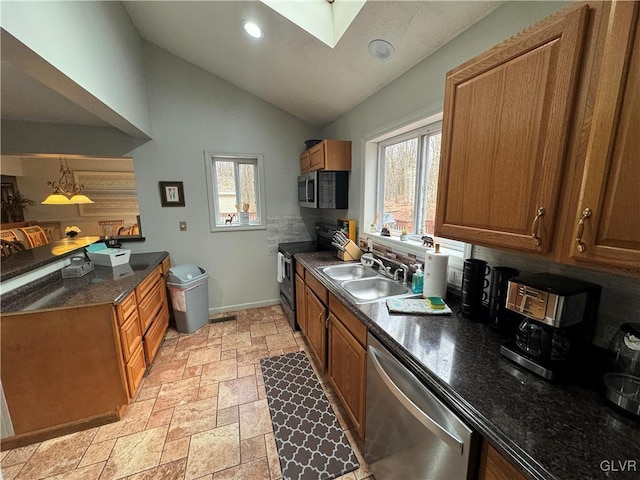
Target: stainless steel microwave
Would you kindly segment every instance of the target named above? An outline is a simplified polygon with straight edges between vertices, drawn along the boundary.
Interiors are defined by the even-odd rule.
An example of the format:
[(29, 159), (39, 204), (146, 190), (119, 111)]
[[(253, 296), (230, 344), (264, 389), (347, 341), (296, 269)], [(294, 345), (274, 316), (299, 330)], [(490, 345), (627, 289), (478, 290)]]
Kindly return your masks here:
[(298, 202), (301, 207), (312, 208), (323, 208), (344, 209), (348, 209), (348, 187), (349, 171), (315, 171), (298, 177)]

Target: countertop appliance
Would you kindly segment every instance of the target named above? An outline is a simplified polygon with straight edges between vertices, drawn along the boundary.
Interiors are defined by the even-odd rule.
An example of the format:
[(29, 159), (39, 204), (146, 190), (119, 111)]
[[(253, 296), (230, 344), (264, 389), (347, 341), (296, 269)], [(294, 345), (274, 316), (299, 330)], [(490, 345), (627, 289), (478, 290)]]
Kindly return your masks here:
[(349, 171), (315, 171), (298, 177), (297, 183), (298, 187), (298, 200), (299, 206), (309, 208), (317, 208), (348, 209)]
[(519, 276), (508, 280), (506, 308), (521, 315), (522, 319), (516, 330), (515, 341), (502, 345), (501, 352), (506, 357), (527, 369), (547, 379), (552, 380), (579, 367), (580, 359), (584, 359), (592, 340), (598, 309), (601, 289), (599, 285), (568, 277), (547, 273), (540, 273)]
[(396, 479), (400, 478), (461, 479), (471, 478), (470, 465), (472, 444), (476, 439), (475, 433), (453, 412), (445, 405), (372, 335), (368, 333), (367, 380), (365, 446), (365, 460), (377, 480)]
[(336, 226), (327, 223), (320, 222), (316, 223), (317, 241), (312, 241), (284, 243), (279, 244), (278, 249), (277, 279), (279, 283), (280, 297), (282, 308), (289, 321), (291, 327), (295, 330), (299, 328), (296, 322), (295, 299), (295, 260), (294, 255), (298, 253), (309, 253), (319, 251), (329, 251), (334, 249), (331, 245), (333, 236), (336, 230)]
[(610, 357), (608, 368), (608, 373), (604, 374), (605, 394), (607, 399), (620, 408), (640, 418), (640, 323), (623, 323), (612, 339), (609, 347)]

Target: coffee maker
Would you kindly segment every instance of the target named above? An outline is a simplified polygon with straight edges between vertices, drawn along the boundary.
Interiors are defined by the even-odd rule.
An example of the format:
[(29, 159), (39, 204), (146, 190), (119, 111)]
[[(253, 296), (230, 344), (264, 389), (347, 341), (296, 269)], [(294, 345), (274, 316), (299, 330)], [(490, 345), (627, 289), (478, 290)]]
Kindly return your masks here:
[(520, 315), (520, 321), (513, 340), (501, 346), (502, 355), (544, 378), (551, 380), (577, 371), (580, 361), (585, 359), (592, 340), (596, 322), (601, 290), (599, 285), (568, 277), (547, 273), (520, 275), (508, 281), (506, 308)]

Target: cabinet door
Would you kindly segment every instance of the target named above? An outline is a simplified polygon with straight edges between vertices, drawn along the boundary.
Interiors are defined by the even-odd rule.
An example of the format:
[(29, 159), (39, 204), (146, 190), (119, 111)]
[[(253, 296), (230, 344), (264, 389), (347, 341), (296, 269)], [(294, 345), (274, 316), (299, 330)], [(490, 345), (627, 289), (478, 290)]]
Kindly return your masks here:
[(326, 154), (326, 140), (312, 147), (309, 151), (309, 170), (312, 171), (320, 170), (325, 168)]
[(525, 251), (548, 251), (552, 242), (562, 171), (578, 71), (581, 63), (581, 53), (588, 6), (570, 9), (550, 17), (448, 73), (446, 80), (441, 165), (439, 175), (436, 227), (436, 235), (485, 245), (510, 247)]
[(479, 480), (525, 480), (526, 477), (508, 460), (504, 457), (485, 439), (483, 442), (478, 477)]
[(133, 354), (133, 353), (142, 340), (142, 335), (140, 329), (139, 321), (137, 313), (134, 312), (120, 328), (120, 335), (124, 357), (125, 362), (129, 360)]
[(305, 305), (305, 285), (304, 281), (300, 276), (296, 274), (295, 276), (296, 308), (296, 319), (299, 325), (301, 330), (306, 337), (307, 334), (306, 310)]
[(310, 288), (306, 285), (305, 290), (306, 318), (307, 330), (306, 335), (308, 342), (320, 365), (323, 373), (326, 369), (326, 342), (327, 338), (325, 321), (327, 317), (327, 311), (326, 307)]
[(360, 437), (364, 439), (365, 407), (366, 350), (331, 312), (329, 316), (329, 343), (328, 350), (329, 354), (328, 363), (329, 378), (341, 401), (355, 425)]
[(640, 5), (636, 2), (615, 2), (612, 7), (605, 43), (587, 153), (586, 164), (575, 222), (571, 228), (575, 228), (575, 240), (571, 248), (571, 255), (574, 259), (621, 267), (634, 274), (640, 274), (640, 27)]
[(130, 397), (134, 396), (137, 388), (141, 381), (145, 373), (146, 365), (142, 343), (141, 345), (140, 343), (133, 353), (126, 365), (127, 380), (128, 384)]
[(309, 153), (310, 152), (306, 151), (301, 154), (300, 159), (300, 170), (301, 174), (309, 173), (310, 169), (309, 157)]

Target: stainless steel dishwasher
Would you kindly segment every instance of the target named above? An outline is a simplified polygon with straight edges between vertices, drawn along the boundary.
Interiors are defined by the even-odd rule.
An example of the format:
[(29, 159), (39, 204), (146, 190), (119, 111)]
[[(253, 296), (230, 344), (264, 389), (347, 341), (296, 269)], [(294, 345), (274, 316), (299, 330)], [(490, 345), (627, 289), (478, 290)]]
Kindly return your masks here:
[(466, 425), (382, 345), (369, 333), (368, 340), (365, 453), (365, 459), (377, 480), (394, 479), (406, 479), (463, 480), (469, 478), (473, 472), (469, 471), (471, 447), (474, 432)]

